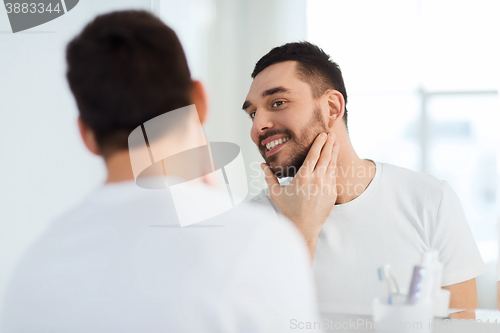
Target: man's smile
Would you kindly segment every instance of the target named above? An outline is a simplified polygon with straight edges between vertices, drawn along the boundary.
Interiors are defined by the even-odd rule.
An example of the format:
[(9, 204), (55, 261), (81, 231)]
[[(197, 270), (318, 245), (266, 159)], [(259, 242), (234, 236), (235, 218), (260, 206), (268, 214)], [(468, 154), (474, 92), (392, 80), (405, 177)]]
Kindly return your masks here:
[(289, 137), (285, 135), (277, 135), (266, 139), (261, 142), (261, 145), (265, 147), (266, 149), (266, 157), (274, 153), (280, 149), (289, 139)]

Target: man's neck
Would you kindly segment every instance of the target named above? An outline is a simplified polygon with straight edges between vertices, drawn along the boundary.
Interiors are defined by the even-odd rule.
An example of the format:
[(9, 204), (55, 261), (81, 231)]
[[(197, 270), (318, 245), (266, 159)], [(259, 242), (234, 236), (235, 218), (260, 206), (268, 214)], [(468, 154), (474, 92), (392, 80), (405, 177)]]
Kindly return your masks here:
[[(134, 180), (134, 175), (133, 173), (128, 150), (122, 150), (114, 153), (105, 160), (108, 175), (105, 183), (113, 183)], [(209, 173), (214, 171), (206, 168), (212, 167), (206, 163), (209, 162), (199, 159), (189, 161), (195, 165), (199, 165), (199, 169), (193, 169), (192, 164), (190, 168), (186, 168), (182, 165), (180, 165), (176, 168), (169, 167), (170, 172), (164, 173), (164, 176), (169, 176), (188, 179), (191, 180), (195, 178), (202, 182), (212, 186), (216, 185), (215, 175)], [(192, 172), (199, 173), (199, 176), (194, 177)]]
[(363, 193), (371, 182), (374, 177), (376, 168), (375, 163), (369, 160), (360, 159), (353, 148), (349, 138), (348, 137), (340, 142), (341, 146), (337, 162), (337, 197), (336, 204), (341, 204), (346, 203), (355, 199)]
[(108, 173), (108, 175), (105, 183), (113, 183), (125, 181), (134, 180), (134, 177), (132, 169), (129, 155), (129, 151), (119, 151), (112, 154), (112, 155), (105, 159), (105, 162)]

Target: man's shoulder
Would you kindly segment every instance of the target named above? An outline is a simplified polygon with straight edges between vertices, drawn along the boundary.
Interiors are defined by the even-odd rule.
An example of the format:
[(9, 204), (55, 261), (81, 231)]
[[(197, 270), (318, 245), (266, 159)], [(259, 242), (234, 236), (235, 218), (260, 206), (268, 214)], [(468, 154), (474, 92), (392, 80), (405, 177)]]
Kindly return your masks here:
[[(99, 248), (107, 248), (113, 244), (117, 246), (133, 246), (130, 242), (115, 242), (116, 238), (123, 239), (142, 237), (148, 237), (162, 227), (170, 228), (178, 228), (177, 234), (187, 238), (194, 237), (193, 228), (219, 226), (218, 232), (214, 233), (215, 237), (203, 237), (197, 238), (195, 243), (198, 249), (211, 248), (217, 240), (222, 242), (226, 239), (240, 240), (240, 247), (245, 247), (248, 243), (266, 233), (281, 234), (283, 239), (296, 238), (292, 227), (286, 222), (276, 218), (276, 214), (270, 205), (260, 204), (252, 199), (248, 202), (243, 202), (221, 213), (189, 226), (183, 227), (179, 226), (179, 217), (173, 202), (169, 203), (172, 198), (168, 195), (151, 192), (129, 198), (125, 201), (102, 201), (98, 193), (88, 195), (84, 200), (52, 220), (45, 232), (30, 247), (29, 255), (36, 257), (40, 255), (49, 256), (54, 259), (66, 253), (67, 248), (78, 248), (87, 251), (95, 251)], [(221, 193), (205, 185), (195, 185), (190, 188), (191, 191), (204, 191), (218, 199), (224, 199)], [(203, 205), (192, 204), (194, 209), (204, 209)], [(95, 244), (95, 249), (87, 248), (90, 243)], [(265, 200), (265, 189), (260, 197)]]
[(384, 185), (389, 186), (393, 186), (406, 192), (410, 191), (418, 193), (420, 195), (433, 195), (442, 196), (443, 193), (447, 184), (445, 181), (441, 180), (434, 176), (415, 171), (402, 167), (386, 163), (380, 163), (383, 172), (382, 177)]
[[(58, 327), (57, 318), (61, 318), (67, 309), (74, 310), (67, 319), (76, 321), (91, 318), (102, 318), (103, 310), (94, 306), (103, 300), (115, 299), (126, 319), (128, 314), (143, 310), (135, 306), (144, 299), (150, 300), (154, 298), (159, 307), (178, 307), (176, 300), (170, 297), (174, 289), (185, 299), (191, 297), (200, 300), (213, 294), (205, 292), (207, 284), (210, 290), (227, 290), (228, 286), (234, 285), (231, 279), (249, 280), (265, 289), (267, 280), (261, 278), (265, 273), (246, 268), (253, 263), (266, 267), (265, 274), (274, 268), (278, 274), (284, 274), (291, 266), (275, 266), (276, 262), (293, 262), (298, 254), (307, 260), (307, 253), (299, 234), (290, 224), (283, 221), (273, 221), (257, 206), (244, 202), (198, 225), (183, 227), (179, 225), (154, 225), (155, 221), (150, 220), (166, 210), (165, 203), (151, 204), (151, 197), (135, 197), (120, 204), (91, 200), (76, 206), (54, 220), (50, 227), (22, 258), (10, 280), (5, 300), (6, 307), (0, 317), (9, 318), (2, 324), (20, 327), (44, 323), (51, 327)], [(25, 314), (36, 310), (39, 316), (32, 321), (25, 322)], [(189, 281), (204, 281), (203, 283), (179, 284), (182, 279)], [(290, 247), (296, 252), (275, 250)], [(178, 291), (178, 285), (189, 287)], [(156, 319), (155, 314), (150, 310), (151, 318)], [(65, 293), (60, 292), (62, 284)], [(85, 285), (85, 293), (80, 292)], [(169, 215), (176, 214), (169, 210)]]
[[(265, 208), (250, 202), (243, 202), (224, 212), (193, 225), (181, 227), (178, 223), (174, 206), (165, 207), (166, 203), (160, 200), (151, 201), (152, 196), (138, 196), (119, 204), (104, 204), (91, 195), (83, 201), (51, 221), (48, 227), (28, 249), (18, 264), (17, 270), (19, 274), (30, 275), (33, 268), (47, 266), (43, 271), (48, 275), (70, 266), (81, 265), (100, 265), (106, 260), (111, 261), (122, 253), (129, 253), (131, 249), (146, 241), (152, 246), (156, 243), (169, 244), (175, 247), (179, 239), (187, 240), (192, 251), (206, 253), (225, 248), (235, 256), (242, 255), (246, 249), (269, 235), (276, 238), (276, 242), (299, 242), (300, 238), (289, 222), (273, 218)], [(221, 194), (205, 187), (200, 189), (195, 186), (192, 190), (209, 190), (216, 198)], [(86, 254), (79, 256), (74, 253)], [(66, 260), (70, 256), (72, 261)]]

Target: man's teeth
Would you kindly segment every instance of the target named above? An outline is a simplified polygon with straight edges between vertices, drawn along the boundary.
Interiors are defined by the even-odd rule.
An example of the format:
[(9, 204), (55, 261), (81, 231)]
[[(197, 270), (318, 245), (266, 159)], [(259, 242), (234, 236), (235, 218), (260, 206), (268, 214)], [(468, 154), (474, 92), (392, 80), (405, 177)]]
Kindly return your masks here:
[(288, 138), (280, 138), (280, 139), (272, 141), (266, 144), (266, 147), (268, 150), (272, 149), (280, 144), (282, 144), (288, 141), (290, 139)]

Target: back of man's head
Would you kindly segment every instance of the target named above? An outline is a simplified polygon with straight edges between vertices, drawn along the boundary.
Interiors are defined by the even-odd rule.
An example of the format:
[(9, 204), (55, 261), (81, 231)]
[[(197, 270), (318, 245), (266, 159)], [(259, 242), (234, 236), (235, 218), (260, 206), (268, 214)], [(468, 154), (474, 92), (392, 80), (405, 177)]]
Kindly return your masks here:
[(128, 149), (128, 136), (132, 130), (149, 120), (168, 111), (174, 110), (191, 104), (192, 81), (184, 52), (175, 32), (150, 13), (143, 11), (122, 11), (99, 16), (86, 26), (82, 32), (70, 42), (67, 48), (67, 78), (79, 109), (81, 121), (93, 132), (101, 154), (105, 157), (118, 150)]
[[(313, 97), (317, 98), (324, 94), (328, 89), (333, 89), (339, 91), (344, 97), (345, 104), (347, 104), (347, 95), (341, 71), (338, 65), (334, 62), (330, 60), (330, 56), (317, 46), (308, 42), (292, 42), (274, 48), (260, 59), (256, 64), (251, 75), (253, 79), (261, 72), (271, 65), (287, 61), (297, 61), (297, 73), (299, 78), (310, 85), (313, 93)], [(347, 109), (345, 109), (344, 116), (344, 121), (347, 127)]]

